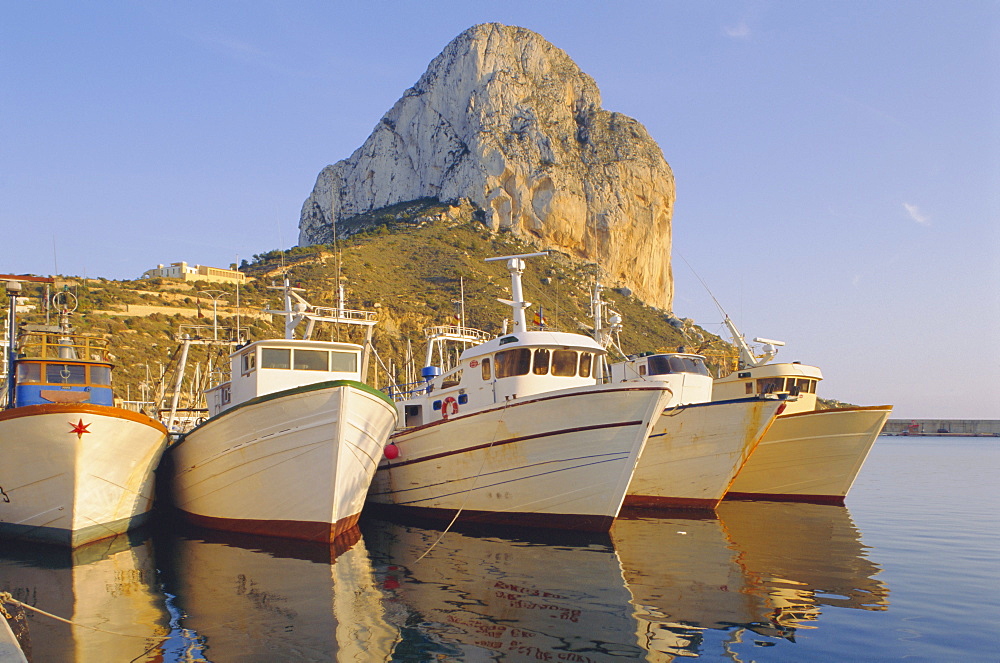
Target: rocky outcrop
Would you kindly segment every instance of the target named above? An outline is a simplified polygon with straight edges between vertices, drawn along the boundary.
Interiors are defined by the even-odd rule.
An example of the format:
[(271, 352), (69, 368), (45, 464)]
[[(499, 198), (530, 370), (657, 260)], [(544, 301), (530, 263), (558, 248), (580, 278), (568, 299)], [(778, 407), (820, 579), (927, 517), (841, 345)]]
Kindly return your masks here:
[(431, 63), (424, 74), (385, 115), (365, 143), (348, 158), (322, 170), (313, 191), (302, 207), (299, 244), (329, 243), (337, 235), (350, 234), (349, 218), (388, 205), (430, 196), (446, 202), (466, 198), (480, 209), (486, 224), (495, 231), (507, 230), (532, 239), (537, 245), (600, 264), (610, 285), (627, 285), (645, 302), (668, 310), (674, 297), (670, 263), (672, 209), (675, 197), (673, 175), (658, 146), (637, 120), (602, 109), (598, 86), (563, 52), (532, 31), (494, 23), (471, 27), (453, 40)]

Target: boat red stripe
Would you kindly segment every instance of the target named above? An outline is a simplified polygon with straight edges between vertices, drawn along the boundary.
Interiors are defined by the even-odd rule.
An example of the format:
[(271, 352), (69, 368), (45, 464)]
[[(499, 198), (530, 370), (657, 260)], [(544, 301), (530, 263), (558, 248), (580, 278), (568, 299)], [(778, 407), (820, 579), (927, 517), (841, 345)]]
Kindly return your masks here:
[(672, 497), (640, 495), (626, 495), (623, 502), (623, 507), (654, 510), (667, 509), (690, 509), (713, 510), (721, 500), (712, 499)]
[(831, 495), (793, 494), (728, 492), (723, 499), (728, 500), (747, 500), (789, 502), (797, 502), (843, 506), (845, 503), (845, 496)]
[(204, 516), (178, 509), (181, 515), (193, 524), (210, 529), (248, 534), (278, 537), (325, 543), (334, 543), (338, 537), (357, 526), (360, 514), (344, 518), (334, 523), (304, 521), (235, 519)]
[[(525, 512), (503, 512), (477, 511), (465, 509), (461, 511), (461, 521), (464, 526), (483, 523), (506, 526), (569, 530), (593, 532), (608, 532), (615, 518), (608, 516), (571, 514), (549, 514)], [(413, 517), (445, 522), (452, 520), (455, 515), (455, 509), (392, 505), (368, 503), (365, 508), (367, 513), (371, 513), (377, 516), (390, 517), (404, 513)]]
[[(511, 438), (450, 451), (430, 455), (419, 458), (397, 462), (387, 461), (388, 466), (377, 468), (383, 470), (403, 466), (483, 449), (502, 446), (518, 442), (552, 436), (567, 434), (573, 434), (588, 431), (640, 425), (644, 422), (640, 420), (622, 422), (564, 429)], [(404, 448), (405, 442), (393, 442), (401, 449), (401, 453)], [(405, 431), (401, 435), (411, 432)]]

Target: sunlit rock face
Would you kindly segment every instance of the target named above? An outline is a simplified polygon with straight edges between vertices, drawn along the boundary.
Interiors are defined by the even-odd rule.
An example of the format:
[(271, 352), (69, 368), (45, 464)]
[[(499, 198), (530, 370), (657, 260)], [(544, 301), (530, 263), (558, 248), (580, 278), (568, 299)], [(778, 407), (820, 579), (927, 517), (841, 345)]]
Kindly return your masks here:
[(444, 201), (471, 200), (492, 231), (509, 230), (536, 243), (600, 265), (608, 283), (629, 286), (645, 303), (670, 310), (673, 290), (670, 262), (672, 209), (675, 197), (673, 174), (657, 144), (637, 120), (601, 108), (601, 95), (593, 79), (581, 71), (567, 54), (530, 30), (493, 23), (474, 26), (456, 37), (431, 63), (423, 75), (384, 116), (364, 144), (349, 157), (323, 169), (301, 212), (299, 244), (331, 242), (335, 221), (341, 237), (352, 231), (342, 220), (394, 203), (430, 197)]

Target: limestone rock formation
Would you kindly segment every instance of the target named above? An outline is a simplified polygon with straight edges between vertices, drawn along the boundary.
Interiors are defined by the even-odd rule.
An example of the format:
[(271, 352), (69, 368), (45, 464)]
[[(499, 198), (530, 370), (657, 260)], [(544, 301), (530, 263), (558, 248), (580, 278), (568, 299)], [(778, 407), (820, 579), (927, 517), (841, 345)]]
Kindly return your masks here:
[(466, 198), (483, 211), (486, 224), (495, 231), (508, 230), (532, 239), (540, 247), (556, 249), (600, 265), (609, 285), (628, 285), (646, 303), (669, 310), (674, 296), (670, 263), (672, 210), (675, 196), (673, 174), (657, 144), (637, 120), (601, 108), (600, 92), (592, 78), (581, 71), (568, 55), (531, 30), (493, 23), (474, 26), (458, 36), (435, 58), (414, 86), (386, 113), (368, 139), (350, 157), (323, 169), (301, 212), (299, 243), (310, 244), (332, 241), (335, 224), (339, 236), (350, 234), (349, 217), (400, 202), (430, 197), (446, 202)]

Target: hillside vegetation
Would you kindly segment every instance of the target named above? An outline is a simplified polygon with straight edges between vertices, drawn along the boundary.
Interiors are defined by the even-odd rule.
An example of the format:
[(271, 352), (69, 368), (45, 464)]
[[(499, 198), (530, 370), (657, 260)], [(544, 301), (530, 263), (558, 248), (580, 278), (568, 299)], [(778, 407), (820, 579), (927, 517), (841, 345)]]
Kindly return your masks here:
[[(73, 292), (78, 304), (71, 321), (78, 330), (108, 335), (116, 367), (116, 395), (131, 400), (152, 400), (159, 382), (171, 382), (170, 367), (181, 333), (203, 338), (235, 338), (237, 315), (243, 340), (282, 336), (284, 319), (263, 314), (265, 308), (281, 309), (280, 286), (284, 273), (313, 306), (336, 306), (338, 276), (345, 289), (347, 307), (378, 312), (373, 341), (378, 357), (368, 378), (378, 387), (405, 380), (407, 356), (418, 373), (423, 361), (425, 328), (455, 323), (464, 298), (465, 324), (498, 335), (511, 310), (496, 299), (509, 297), (510, 278), (503, 262), (486, 262), (484, 258), (532, 252), (536, 249), (509, 233), (492, 233), (466, 208), (425, 200), (395, 206), (349, 220), (337, 243), (264, 252), (242, 263), (241, 269), (249, 278), (244, 285), (153, 279), (114, 281), (103, 279), (58, 279), (53, 290)], [(528, 313), (529, 324), (539, 309), (550, 329), (588, 334), (592, 333), (591, 293), (601, 269), (558, 253), (529, 259), (523, 280), (525, 298), (533, 304)], [(692, 324), (641, 303), (626, 290), (604, 289), (604, 301), (625, 319), (618, 346), (626, 353), (685, 350), (705, 354), (716, 370), (735, 354), (731, 345)], [(191, 364), (198, 364), (201, 388), (213, 377), (210, 372), (226, 366), (227, 348), (196, 345), (191, 348)], [(18, 317), (21, 323), (45, 323), (44, 285), (25, 283), (25, 294), (37, 309)], [(357, 330), (343, 328), (318, 331), (317, 338), (360, 341)], [(56, 312), (50, 311), (49, 322), (56, 323)]]

